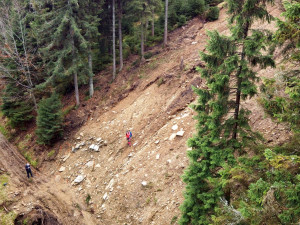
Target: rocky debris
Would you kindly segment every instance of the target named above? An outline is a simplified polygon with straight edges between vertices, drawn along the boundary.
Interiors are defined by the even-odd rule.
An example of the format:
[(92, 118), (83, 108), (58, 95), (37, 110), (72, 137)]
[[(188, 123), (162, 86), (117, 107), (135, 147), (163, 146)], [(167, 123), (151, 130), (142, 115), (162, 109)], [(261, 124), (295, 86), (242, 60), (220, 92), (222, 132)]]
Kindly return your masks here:
[(157, 161), (160, 157), (160, 155), (158, 153), (156, 156)]
[(99, 149), (100, 146), (99, 145), (91, 144), (89, 147), (89, 149), (93, 150), (93, 151), (97, 152), (101, 151)]
[(174, 131), (178, 129), (178, 125), (176, 124), (172, 126), (172, 130), (174, 130)]
[(148, 181), (143, 181), (141, 182), (142, 186), (146, 187), (148, 183), (146, 182)]
[(112, 178), (109, 183), (106, 187), (105, 190), (108, 190), (112, 191), (113, 190), (113, 186), (115, 182), (114, 178)]
[(88, 161), (85, 165), (88, 167), (93, 167), (94, 165), (94, 161), (92, 160), (93, 161)]
[(59, 172), (61, 172), (65, 171), (66, 168), (63, 166), (61, 168), (60, 166)]
[(96, 164), (95, 166), (96, 168), (100, 168), (101, 167), (100, 164)]
[(107, 200), (108, 196), (108, 193), (106, 192), (103, 197), (103, 200)]
[(156, 143), (154, 144), (159, 144), (160, 141), (158, 140), (154, 142)]
[(174, 140), (176, 136), (176, 133), (173, 133), (169, 138), (170, 141)]
[(73, 185), (81, 183), (85, 178), (85, 176), (83, 175), (78, 175), (73, 182)]
[(69, 154), (62, 157), (62, 161), (64, 162), (69, 158), (71, 154), (69, 152)]
[(176, 136), (181, 136), (182, 137), (184, 133), (184, 131), (182, 129), (180, 132), (179, 130), (176, 134)]

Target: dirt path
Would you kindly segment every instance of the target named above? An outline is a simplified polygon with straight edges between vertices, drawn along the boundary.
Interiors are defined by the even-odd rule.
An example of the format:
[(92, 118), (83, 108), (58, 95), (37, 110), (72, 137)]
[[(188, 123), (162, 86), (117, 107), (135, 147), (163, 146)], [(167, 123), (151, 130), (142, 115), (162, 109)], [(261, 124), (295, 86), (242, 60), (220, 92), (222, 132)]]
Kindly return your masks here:
[[(44, 224), (54, 225), (57, 224), (96, 224), (89, 212), (85, 211), (84, 206), (81, 206), (69, 191), (69, 187), (61, 180), (52, 176), (51, 179), (33, 168), (32, 171), (34, 176), (31, 180), (27, 178), (25, 168), (26, 160), (18, 151), (14, 146), (10, 144), (2, 134), (0, 134), (0, 167), (2, 171), (9, 176), (10, 180), (7, 186), (7, 190), (8, 196), (6, 196), (9, 203), (14, 203), (7, 206), (7, 210), (13, 210), (17, 212), (21, 212), (26, 215), (26, 213), (34, 214), (36, 210), (39, 212), (31, 217), (37, 221), (40, 218), (44, 218)], [(57, 220), (54, 218), (60, 218)]]

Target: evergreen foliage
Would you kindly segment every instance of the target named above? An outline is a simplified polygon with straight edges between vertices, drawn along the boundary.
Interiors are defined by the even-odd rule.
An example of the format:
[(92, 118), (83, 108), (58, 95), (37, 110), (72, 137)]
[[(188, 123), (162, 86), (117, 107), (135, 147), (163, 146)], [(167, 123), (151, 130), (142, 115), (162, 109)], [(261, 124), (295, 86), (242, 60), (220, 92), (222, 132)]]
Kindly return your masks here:
[(215, 6), (216, 7), (211, 7), (208, 11), (207, 16), (206, 14), (207, 21), (214, 21), (218, 19), (219, 17), (219, 8)]
[(40, 101), (38, 110), (37, 123), (37, 128), (36, 132), (38, 139), (38, 143), (50, 145), (54, 140), (60, 137), (61, 137), (62, 133), (63, 119), (62, 112), (62, 105), (59, 98), (58, 94), (53, 93), (50, 98), (47, 98)]
[(300, 4), (299, 0), (294, 0), (289, 2), (287, 1), (284, 2), (284, 7), (286, 11), (281, 15), (285, 17), (285, 21), (281, 21), (280, 19), (277, 19), (277, 23), (278, 29), (274, 36), (275, 41), (280, 45), (283, 46), (282, 53), (286, 56), (285, 58), (290, 61), (298, 62), (299, 64), (300, 58), (300, 23), (299, 25), (300, 17)]
[(234, 154), (241, 154), (245, 153), (244, 147), (255, 139), (256, 135), (252, 132), (248, 123), (248, 111), (240, 107), (240, 98), (246, 99), (255, 95), (257, 76), (250, 66), (259, 66), (263, 68), (275, 65), (271, 57), (261, 53), (267, 46), (267, 37), (262, 31), (254, 30), (249, 34), (250, 27), (256, 19), (266, 20), (270, 23), (271, 17), (266, 10), (266, 3), (273, 1), (255, 0), (240, 1), (234, 0), (227, 0), (228, 12), (230, 16), (231, 30), (231, 37), (223, 36), (216, 32), (208, 32), (209, 40), (207, 47), (208, 53), (201, 53), (201, 58), (206, 63), (206, 67), (200, 71), (207, 84), (207, 89), (194, 89), (199, 97), (198, 104), (192, 107), (199, 114), (195, 117), (198, 121), (197, 133), (193, 138), (189, 139), (188, 144), (193, 149), (188, 153), (190, 164), (183, 177), (184, 182), (187, 183), (184, 202), (181, 207), (182, 213), (180, 224), (210, 224), (214, 213), (218, 211), (220, 197), (226, 198), (227, 205), (231, 202), (230, 195), (231, 189), (227, 179), (230, 175), (230, 168), (236, 165)]

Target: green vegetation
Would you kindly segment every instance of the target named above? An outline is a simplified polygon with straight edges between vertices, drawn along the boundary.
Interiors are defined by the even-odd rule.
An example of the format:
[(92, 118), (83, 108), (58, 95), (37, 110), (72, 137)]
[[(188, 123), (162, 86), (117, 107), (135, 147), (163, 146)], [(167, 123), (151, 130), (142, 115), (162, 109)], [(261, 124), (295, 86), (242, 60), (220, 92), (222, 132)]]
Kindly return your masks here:
[(55, 150), (54, 149), (50, 151), (47, 155), (48, 158), (50, 158), (55, 154)]
[(14, 220), (16, 219), (17, 215), (15, 212), (12, 212), (6, 213), (2, 210), (0, 210), (0, 225), (14, 225)]
[(63, 124), (62, 110), (61, 112), (62, 107), (58, 94), (53, 93), (51, 97), (43, 100), (39, 103), (37, 122), (37, 128), (36, 133), (38, 137), (38, 142), (41, 144), (46, 144), (51, 145), (52, 141), (62, 136), (62, 122)]
[[(300, 164), (299, 147), (300, 143), (299, 132), (299, 71), (292, 66), (297, 64), (297, 60), (299, 49), (299, 1), (293, 1), (285, 4), (286, 11), (283, 15), (287, 18), (285, 22), (277, 20), (279, 29), (275, 34), (272, 41), (269, 32), (253, 30), (251, 26), (255, 20), (262, 19), (269, 22), (272, 18), (266, 10), (265, 3), (270, 1), (249, 0), (245, 1), (227, 0), (228, 12), (230, 16), (231, 30), (231, 36), (223, 36), (216, 32), (208, 32), (210, 38), (207, 48), (208, 53), (201, 53), (202, 59), (206, 63), (206, 67), (199, 70), (206, 81), (208, 89), (200, 89), (194, 88), (199, 97), (198, 104), (191, 107), (199, 113), (196, 117), (198, 122), (196, 135), (188, 141), (188, 145), (193, 149), (187, 153), (190, 159), (190, 164), (182, 179), (187, 183), (184, 202), (181, 208), (182, 214), (179, 224), (243, 224), (247, 225), (272, 224), (298, 224), (300, 217), (300, 185), (299, 168)], [(292, 128), (294, 135), (287, 143), (280, 146), (267, 146), (259, 143), (259, 135), (252, 132), (248, 123), (248, 111), (240, 107), (240, 98), (244, 99), (256, 95), (256, 73), (252, 71), (251, 66), (258, 66), (262, 68), (275, 65), (267, 51), (271, 44), (284, 46), (283, 52), (290, 64), (290, 69), (277, 74), (271, 79), (265, 79), (261, 87), (262, 93), (260, 100), (267, 113), (280, 122), (285, 122)]]
[(37, 168), (38, 164), (38, 161), (33, 159), (32, 160), (32, 156), (30, 152), (25, 152), (23, 155), (25, 158), (30, 164), (31, 165), (36, 168)]

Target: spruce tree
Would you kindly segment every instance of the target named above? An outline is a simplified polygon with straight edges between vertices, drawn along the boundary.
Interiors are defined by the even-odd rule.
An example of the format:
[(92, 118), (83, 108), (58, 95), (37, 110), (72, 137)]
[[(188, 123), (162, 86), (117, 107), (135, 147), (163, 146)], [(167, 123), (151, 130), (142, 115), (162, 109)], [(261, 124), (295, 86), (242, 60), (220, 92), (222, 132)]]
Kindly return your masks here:
[(37, 123), (37, 128), (36, 132), (38, 139), (38, 143), (50, 145), (52, 141), (60, 137), (61, 137), (62, 133), (63, 119), (62, 112), (62, 105), (58, 95), (54, 93), (50, 98), (47, 98), (40, 101), (38, 110)]
[(87, 77), (82, 71), (88, 71), (86, 60), (87, 43), (86, 39), (81, 32), (80, 26), (82, 22), (80, 16), (79, 17), (81, 8), (78, 0), (60, 0), (52, 3), (52, 5), (46, 4), (46, 8), (41, 11), (40, 18), (42, 26), (40, 30), (41, 39), (40, 42), (45, 46), (42, 51), (47, 70), (49, 77), (47, 81), (44, 85), (50, 84), (62, 89), (66, 89), (71, 83), (74, 86), (75, 92), (76, 105), (79, 106), (79, 91), (78, 86), (80, 81), (85, 82)]
[(209, 40), (207, 48), (208, 53), (201, 53), (202, 60), (206, 63), (206, 67), (200, 71), (207, 84), (207, 89), (200, 89), (194, 88), (199, 97), (198, 104), (191, 107), (199, 114), (195, 117), (198, 121), (197, 128), (197, 133), (193, 138), (189, 139), (188, 144), (193, 150), (188, 152), (190, 164), (183, 177), (184, 182), (187, 184), (185, 194), (185, 200), (181, 207), (182, 213), (180, 224), (210, 224), (212, 215), (218, 207), (218, 203), (221, 197), (224, 197), (230, 205), (230, 190), (227, 190), (226, 181), (227, 175), (224, 169), (234, 165), (235, 161), (234, 153), (242, 152), (245, 145), (249, 141), (254, 140), (255, 135), (251, 130), (249, 125), (247, 116), (249, 112), (245, 109), (241, 109), (240, 102), (241, 98), (245, 99), (256, 94), (256, 82), (258, 78), (252, 68), (252, 66), (259, 66), (262, 68), (269, 66), (275, 66), (271, 56), (262, 54), (262, 50), (266, 50), (267, 37), (264, 32), (257, 30), (252, 30), (249, 32), (254, 21), (258, 19), (270, 21), (271, 17), (266, 10), (266, 4), (272, 0), (247, 0), (243, 1), (235, 0), (227, 0), (228, 12), (230, 14), (231, 36), (224, 36), (215, 31), (213, 32), (208, 32)]

